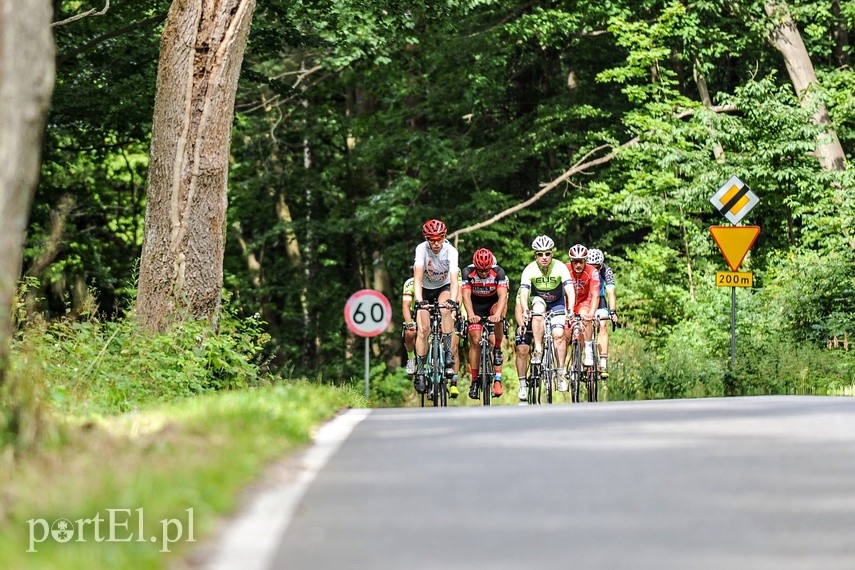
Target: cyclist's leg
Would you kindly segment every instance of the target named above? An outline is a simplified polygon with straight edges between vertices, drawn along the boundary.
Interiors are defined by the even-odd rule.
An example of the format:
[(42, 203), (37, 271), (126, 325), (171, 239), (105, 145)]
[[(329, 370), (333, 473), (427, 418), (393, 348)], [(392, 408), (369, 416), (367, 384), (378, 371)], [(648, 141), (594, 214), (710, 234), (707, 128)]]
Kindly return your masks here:
[(606, 380), (608, 376), (607, 369), (607, 364), (609, 345), (608, 323), (610, 323), (608, 308), (599, 308), (596, 314), (600, 319), (600, 323), (597, 338), (597, 343), (599, 355), (599, 366), (602, 380)]
[(566, 309), (562, 303), (557, 303), (550, 308), (553, 314), (550, 325), (555, 350), (556, 362), (556, 379), (559, 386), (564, 386), (566, 392), (566, 371), (565, 367), (567, 342), (565, 336)]
[[(504, 357), (502, 351), (502, 343), (504, 339), (504, 321), (501, 320), (494, 325), (492, 342), (493, 350), (493, 363), (495, 372), (499, 375), (501, 375), (502, 366), (504, 361)], [(495, 318), (501, 318), (505, 316), (498, 312), (498, 304), (496, 303), (491, 306), (488, 313)]]
[(586, 366), (594, 366), (593, 357), (593, 323), (589, 320), (584, 320), (582, 323), (582, 327), (584, 339), (584, 357), (583, 364)]
[(468, 325), (468, 341), (469, 345), (468, 350), (470, 375), (471, 379), (469, 393), (469, 397), (473, 399), (478, 399), (478, 388), (479, 378), (478, 373), (480, 354), (480, 346), (481, 336), (483, 332), (483, 328), (480, 323)]
[(402, 328), (402, 338), (404, 347), (407, 354), (406, 370), (407, 374), (411, 375), (415, 373), (415, 348), (417, 333), (416, 329), (412, 328), (406, 328), (406, 323)]
[(514, 339), (515, 343), (515, 365), (520, 384), (518, 396), (521, 401), (525, 401), (526, 399), (528, 361), (530, 353), (530, 347), (532, 340), (532, 334), (530, 330), (526, 329), (524, 333), (519, 327)]
[(417, 392), (424, 393), (426, 382), (426, 375), (425, 368), (428, 351), (428, 338), (430, 331), (430, 322), (429, 311), (426, 309), (416, 309), (417, 332), (416, 345), (416, 355), (414, 385)]
[(441, 307), (442, 319), (442, 326), (443, 346), (445, 350), (445, 372), (447, 377), (451, 378), (455, 373), (455, 366), (457, 361), (455, 358), (456, 349), (452, 346), (454, 323), (454, 313), (446, 308), (442, 307), (450, 298), (450, 287), (446, 285), (437, 290), (438, 292), (437, 300)]
[(543, 337), (546, 326), (544, 316), (546, 312), (546, 304), (540, 297), (534, 296), (531, 301), (531, 325), (533, 337), (533, 348), (531, 357), (534, 364), (540, 363), (542, 357), (543, 347)]

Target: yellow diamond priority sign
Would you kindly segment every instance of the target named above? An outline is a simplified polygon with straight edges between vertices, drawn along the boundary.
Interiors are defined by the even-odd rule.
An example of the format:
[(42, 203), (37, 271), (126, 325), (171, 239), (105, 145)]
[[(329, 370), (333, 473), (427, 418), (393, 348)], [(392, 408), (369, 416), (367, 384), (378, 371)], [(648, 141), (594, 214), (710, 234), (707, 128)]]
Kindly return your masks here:
[(760, 231), (760, 226), (713, 226), (709, 228), (715, 241), (732, 271), (737, 271), (747, 253), (753, 245)]
[(751, 191), (747, 185), (736, 176), (732, 176), (710, 199), (715, 208), (733, 224), (738, 224), (743, 218), (759, 201), (758, 196)]

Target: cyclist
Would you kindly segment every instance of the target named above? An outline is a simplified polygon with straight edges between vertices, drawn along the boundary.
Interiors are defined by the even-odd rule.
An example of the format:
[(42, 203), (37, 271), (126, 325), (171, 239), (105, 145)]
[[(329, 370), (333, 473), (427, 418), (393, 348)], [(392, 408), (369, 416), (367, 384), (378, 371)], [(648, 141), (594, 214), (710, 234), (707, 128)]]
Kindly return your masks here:
[(541, 362), (543, 350), (543, 337), (546, 326), (544, 319), (546, 312), (551, 310), (554, 316), (548, 326), (554, 339), (558, 367), (557, 375), (562, 380), (565, 373), (564, 363), (566, 356), (566, 345), (564, 330), (566, 307), (575, 305), (575, 291), (572, 285), (570, 273), (566, 265), (554, 259), (554, 241), (546, 235), (540, 235), (534, 239), (531, 246), (535, 254), (535, 259), (523, 270), (521, 278), (521, 296), (520, 300), (525, 311), (526, 320), (531, 325), (534, 345), (531, 354), (531, 363), (537, 364)]
[(519, 380), (519, 386), (518, 398), (522, 401), (527, 401), (527, 379), (526, 375), (528, 367), (528, 363), (533, 335), (530, 327), (526, 326), (526, 320), (524, 306), (521, 301), (521, 294), (522, 288), (517, 293), (515, 304), (515, 317), (516, 325), (514, 341), (515, 341), (515, 365)]
[[(569, 249), (568, 254), (570, 261), (567, 265), (576, 295), (576, 302), (571, 314), (586, 319), (593, 319), (599, 305), (600, 284), (598, 272), (592, 267), (587, 265), (586, 257), (589, 250), (581, 244), (576, 244)], [(584, 348), (584, 365), (593, 366), (593, 356), (592, 341), (593, 329), (591, 321), (583, 321), (582, 326), (583, 335), (585, 343)], [(570, 335), (573, 327), (567, 327), (567, 342), (571, 341)], [(559, 382), (559, 390), (563, 391), (561, 384)]]
[[(423, 224), (423, 233), (425, 240), (416, 247), (413, 266), (414, 270), (414, 297), (416, 305), (421, 309), (433, 302), (437, 302), (441, 305), (443, 342), (446, 364), (445, 375), (451, 379), (454, 375), (455, 360), (451, 349), (454, 325), (454, 312), (458, 307), (458, 278), (459, 274), (458, 251), (445, 238), (447, 227), (441, 220), (431, 219)], [(427, 310), (418, 310), (417, 315), (416, 362), (416, 374), (414, 385), (417, 392), (424, 393), (426, 386), (425, 366), (430, 330), (429, 316)], [(453, 399), (460, 394), (453, 378), (449, 387), (449, 394)]]
[(470, 398), (478, 399), (478, 371), (480, 356), (480, 345), (483, 328), (481, 322), (485, 320), (494, 323), (492, 361), (494, 369), (494, 379), (492, 389), (493, 397), (500, 397), (503, 393), (501, 378), (501, 368), (503, 361), (501, 346), (504, 331), (501, 324), (507, 312), (508, 280), (504, 269), (495, 263), (495, 258), (489, 249), (481, 248), (473, 254), (473, 262), (463, 270), (463, 305), (468, 315), (469, 357), (470, 373), (472, 380), (469, 393)]
[(609, 339), (606, 318), (610, 319), (613, 323), (617, 323), (616, 306), (616, 287), (612, 269), (604, 263), (604, 254), (601, 250), (592, 248), (588, 251), (587, 263), (598, 271), (600, 278), (600, 299), (597, 314), (601, 319), (600, 328), (598, 332), (598, 350), (600, 357), (599, 367), (601, 372), (601, 376), (604, 380), (608, 378), (607, 365), (609, 346)]
[(409, 375), (413, 375), (415, 371), (415, 346), (417, 333), (417, 329), (413, 314), (414, 310), (414, 278), (411, 277), (405, 281), (402, 291), (402, 336), (404, 347), (407, 353), (406, 372)]

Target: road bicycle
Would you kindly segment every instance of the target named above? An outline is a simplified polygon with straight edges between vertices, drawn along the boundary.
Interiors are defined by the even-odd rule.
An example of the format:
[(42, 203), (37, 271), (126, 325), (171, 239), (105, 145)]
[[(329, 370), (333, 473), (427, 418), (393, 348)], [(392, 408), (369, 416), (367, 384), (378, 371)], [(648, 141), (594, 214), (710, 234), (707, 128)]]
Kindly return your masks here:
[(558, 373), (557, 374), (558, 361), (551, 329), (551, 322), (556, 313), (549, 311), (544, 316), (543, 354), (539, 364), (530, 363), (530, 381), (533, 386), (527, 390), (527, 402), (532, 403), (541, 403), (541, 395), (545, 394), (546, 403), (553, 404), (554, 394), (557, 389)]
[[(574, 403), (579, 402), (581, 384), (584, 383), (586, 387), (588, 402), (598, 402), (599, 368), (599, 357), (597, 343), (597, 337), (600, 321), (599, 317), (587, 318), (576, 316), (572, 319), (571, 330), (570, 363), (569, 371), (571, 396)], [(592, 342), (592, 365), (584, 365), (583, 361), (584, 345), (583, 347), (584, 338), (582, 332), (582, 323), (591, 323), (593, 331)]]
[(442, 315), (440, 306), (436, 301), (425, 306), (419, 307), (419, 310), (428, 310), (430, 321), (430, 334), (428, 338), (428, 352), (425, 364), (426, 388), (424, 393), (420, 394), (420, 401), (421, 407), (425, 407), (428, 402), (432, 402), (434, 407), (447, 406), (448, 394), (447, 380), (445, 374), (446, 363), (442, 329)]
[[(480, 393), (479, 397), (482, 401), (483, 405), (487, 406), (491, 405), (492, 391), (492, 385), (495, 378), (493, 363), (493, 346), (489, 338), (494, 334), (495, 324), (483, 318), (481, 322), (482, 326), (481, 337), (479, 343), (479, 361), (477, 377), (472, 379), (476, 384)], [(502, 324), (504, 328), (505, 335), (507, 335), (507, 321), (503, 319)]]

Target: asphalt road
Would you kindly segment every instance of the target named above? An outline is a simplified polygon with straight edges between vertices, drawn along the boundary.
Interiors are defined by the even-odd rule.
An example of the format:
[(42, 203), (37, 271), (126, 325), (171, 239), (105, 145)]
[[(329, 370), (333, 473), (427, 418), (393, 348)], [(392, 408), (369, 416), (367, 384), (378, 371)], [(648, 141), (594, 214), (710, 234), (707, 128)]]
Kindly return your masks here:
[(517, 407), (373, 410), (361, 421), (299, 493), (289, 520), (279, 525), (264, 565), (287, 570), (352, 569), (420, 570), (565, 568), (652, 569), (855, 569), (855, 398), (797, 397), (758, 397)]

